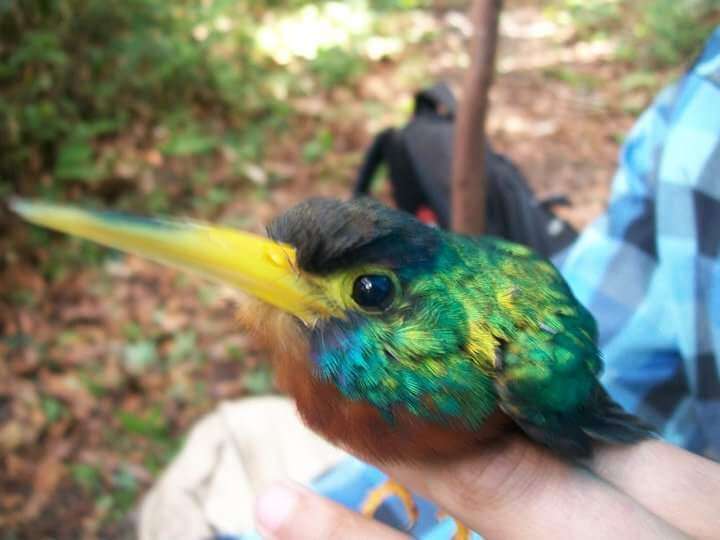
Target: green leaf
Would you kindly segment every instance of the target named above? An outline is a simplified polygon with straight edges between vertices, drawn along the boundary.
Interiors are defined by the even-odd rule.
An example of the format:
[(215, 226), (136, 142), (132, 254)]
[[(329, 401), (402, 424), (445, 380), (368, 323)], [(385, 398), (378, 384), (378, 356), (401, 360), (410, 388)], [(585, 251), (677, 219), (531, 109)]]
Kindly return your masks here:
[(87, 138), (114, 133), (118, 131), (123, 124), (122, 118), (101, 118), (96, 120), (78, 125), (73, 131), (78, 137)]
[(75, 139), (71, 139), (60, 146), (54, 172), (55, 178), (59, 180), (78, 180), (91, 182), (98, 180), (100, 176), (100, 172), (95, 163), (94, 150), (87, 140)]
[(182, 156), (195, 155), (208, 153), (212, 151), (218, 146), (219, 142), (216, 137), (198, 132), (198, 131), (191, 130), (189, 131), (174, 133), (168, 142), (162, 147), (162, 151), (167, 155)]
[(101, 487), (101, 473), (98, 468), (87, 464), (78, 463), (71, 465), (70, 469), (73, 480), (87, 492), (98, 492)]
[(656, 90), (660, 85), (660, 77), (654, 71), (639, 70), (630, 73), (621, 79), (621, 83), (622, 89), (626, 92), (637, 90)]
[(226, 353), (229, 358), (234, 361), (240, 362), (244, 361), (245, 353), (242, 348), (234, 344), (232, 344), (226, 347)]
[(85, 373), (80, 375), (80, 379), (86, 389), (96, 398), (102, 397), (107, 394), (107, 390), (105, 386), (100, 382), (94, 378), (89, 374)]
[(41, 408), (48, 422), (53, 423), (61, 419), (66, 413), (67, 409), (64, 404), (55, 398), (48, 396), (41, 397)]
[(145, 372), (158, 362), (158, 356), (156, 346), (153, 340), (142, 340), (125, 346), (123, 358), (124, 365), (128, 371), (134, 374), (140, 374)]
[(332, 134), (327, 130), (323, 130), (316, 135), (316, 137), (305, 145), (302, 151), (303, 159), (308, 162), (312, 162), (319, 161), (332, 148), (333, 142)]
[(127, 411), (119, 411), (117, 416), (118, 420), (124, 429), (129, 432), (141, 436), (163, 441), (168, 438), (168, 427), (166, 421), (158, 409), (153, 409), (143, 414), (137, 414)]
[(138, 484), (137, 480), (130, 470), (125, 467), (121, 467), (113, 476), (113, 485), (120, 490), (134, 492), (138, 490)]
[(318, 51), (317, 55), (310, 64), (310, 68), (316, 75), (323, 86), (329, 88), (349, 83), (360, 75), (368, 68), (365, 59), (357, 53), (353, 51), (349, 51), (341, 47), (336, 46), (322, 49)]
[(196, 361), (201, 359), (202, 355), (197, 346), (196, 332), (192, 331), (187, 331), (179, 332), (175, 334), (171, 348), (168, 354), (168, 360), (172, 363), (179, 363), (185, 361)]
[(125, 338), (131, 341), (135, 341), (140, 340), (143, 336), (143, 330), (141, 326), (137, 322), (133, 321), (128, 321), (130, 322), (125, 323), (122, 329)]
[(113, 489), (109, 499), (100, 498), (96, 503), (97, 506), (101, 507), (112, 514), (117, 518), (127, 513), (135, 502), (139, 487), (136, 477), (128, 467), (125, 466), (118, 469), (112, 477)]

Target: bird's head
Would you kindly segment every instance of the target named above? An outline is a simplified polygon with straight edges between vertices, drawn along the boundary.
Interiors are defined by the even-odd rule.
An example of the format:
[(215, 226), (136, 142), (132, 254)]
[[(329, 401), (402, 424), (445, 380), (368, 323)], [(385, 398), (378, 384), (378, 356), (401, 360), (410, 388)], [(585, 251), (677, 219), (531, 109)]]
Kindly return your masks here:
[[(263, 326), (265, 317), (281, 318), (285, 323), (272, 328), (293, 328), (293, 339), (304, 339), (309, 358), (297, 358), (298, 362), (310, 362), (317, 377), (333, 382), (348, 399), (364, 399), (389, 414), (398, 403), (424, 417), (454, 416), (463, 404), (474, 407), (464, 413), (466, 422), (480, 422), (492, 410), (494, 393), (489, 378), (485, 388), (471, 370), (491, 370), (498, 332), (502, 333), (502, 321), (495, 321), (497, 328), (491, 328), (494, 306), (503, 298), (475, 290), (491, 284), (482, 278), (476, 261), (467, 258), (469, 240), (424, 225), (407, 214), (386, 207), (368, 198), (345, 202), (328, 199), (311, 199), (289, 210), (269, 225), (267, 238), (227, 228), (184, 221), (136, 218), (121, 214), (80, 210), (68, 207), (18, 200), (12, 203), (14, 210), (30, 221), (152, 259), (194, 271), (239, 288), (272, 309), (255, 310), (255, 326)], [(281, 347), (288, 336), (276, 335), (273, 346)]]

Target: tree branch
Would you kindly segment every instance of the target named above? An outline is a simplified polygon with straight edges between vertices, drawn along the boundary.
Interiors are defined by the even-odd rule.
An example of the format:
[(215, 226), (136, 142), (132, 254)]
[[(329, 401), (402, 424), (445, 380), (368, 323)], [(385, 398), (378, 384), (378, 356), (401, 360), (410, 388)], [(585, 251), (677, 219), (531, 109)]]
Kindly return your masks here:
[(463, 91), (456, 122), (452, 169), (452, 228), (457, 232), (479, 235), (485, 230), (486, 207), (485, 124), (488, 102), (488, 96), (493, 77), (495, 61), (499, 16), (502, 4), (502, 0), (474, 0), (471, 17), (473, 22), (474, 32), (471, 42), (471, 66), (465, 77)]

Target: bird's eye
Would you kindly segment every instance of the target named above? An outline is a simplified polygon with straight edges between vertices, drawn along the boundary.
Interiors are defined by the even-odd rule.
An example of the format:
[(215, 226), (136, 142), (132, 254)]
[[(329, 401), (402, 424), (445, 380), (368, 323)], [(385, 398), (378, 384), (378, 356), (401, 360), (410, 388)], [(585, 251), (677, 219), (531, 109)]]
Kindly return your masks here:
[(390, 306), (395, 294), (394, 285), (392, 281), (388, 276), (382, 275), (361, 275), (355, 281), (353, 287), (352, 297), (359, 306), (367, 309), (376, 310), (383, 310)]

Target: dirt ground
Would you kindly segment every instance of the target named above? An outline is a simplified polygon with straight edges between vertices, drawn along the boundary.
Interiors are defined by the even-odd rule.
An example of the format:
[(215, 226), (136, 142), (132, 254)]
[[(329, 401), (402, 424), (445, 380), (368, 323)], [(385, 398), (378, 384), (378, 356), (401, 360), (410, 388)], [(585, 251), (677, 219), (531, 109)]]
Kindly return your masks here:
[[(132, 510), (139, 497), (177, 449), (190, 425), (219, 401), (272, 390), (263, 354), (234, 322), (235, 294), (134, 257), (112, 257), (100, 267), (77, 267), (50, 283), (36, 270), (44, 255), (35, 258), (19, 258), (4, 270), (1, 283), (0, 324), (0, 427), (0, 526), (2, 539), (130, 538)], [(655, 88), (627, 88), (628, 67), (613, 60), (611, 43), (578, 41), (570, 28), (549, 20), (532, 2), (508, 2), (502, 21), (498, 73), (492, 90), (489, 134), (493, 144), (520, 166), (539, 195), (566, 194), (574, 204), (561, 213), (580, 229), (590, 223), (605, 207), (621, 141), (641, 109), (650, 101)], [(285, 180), (269, 189), (238, 192), (216, 218), (258, 232), (277, 213), (309, 195), (346, 195), (364, 149), (378, 129), (406, 119), (412, 93), (422, 84), (445, 78), (458, 88), (467, 60), (468, 19), (461, 12), (440, 10), (418, 17), (416, 24), (435, 26), (436, 36), (399, 57), (375, 63), (355, 85), (292, 103), (299, 114), (269, 149), (262, 167)], [(332, 150), (321, 160), (310, 164), (301, 159), (300, 148), (320, 125), (333, 132)], [(172, 178), (183, 175), (172, 162), (148, 153), (155, 173), (173, 189)], [(211, 167), (221, 170), (224, 165), (220, 154)]]

